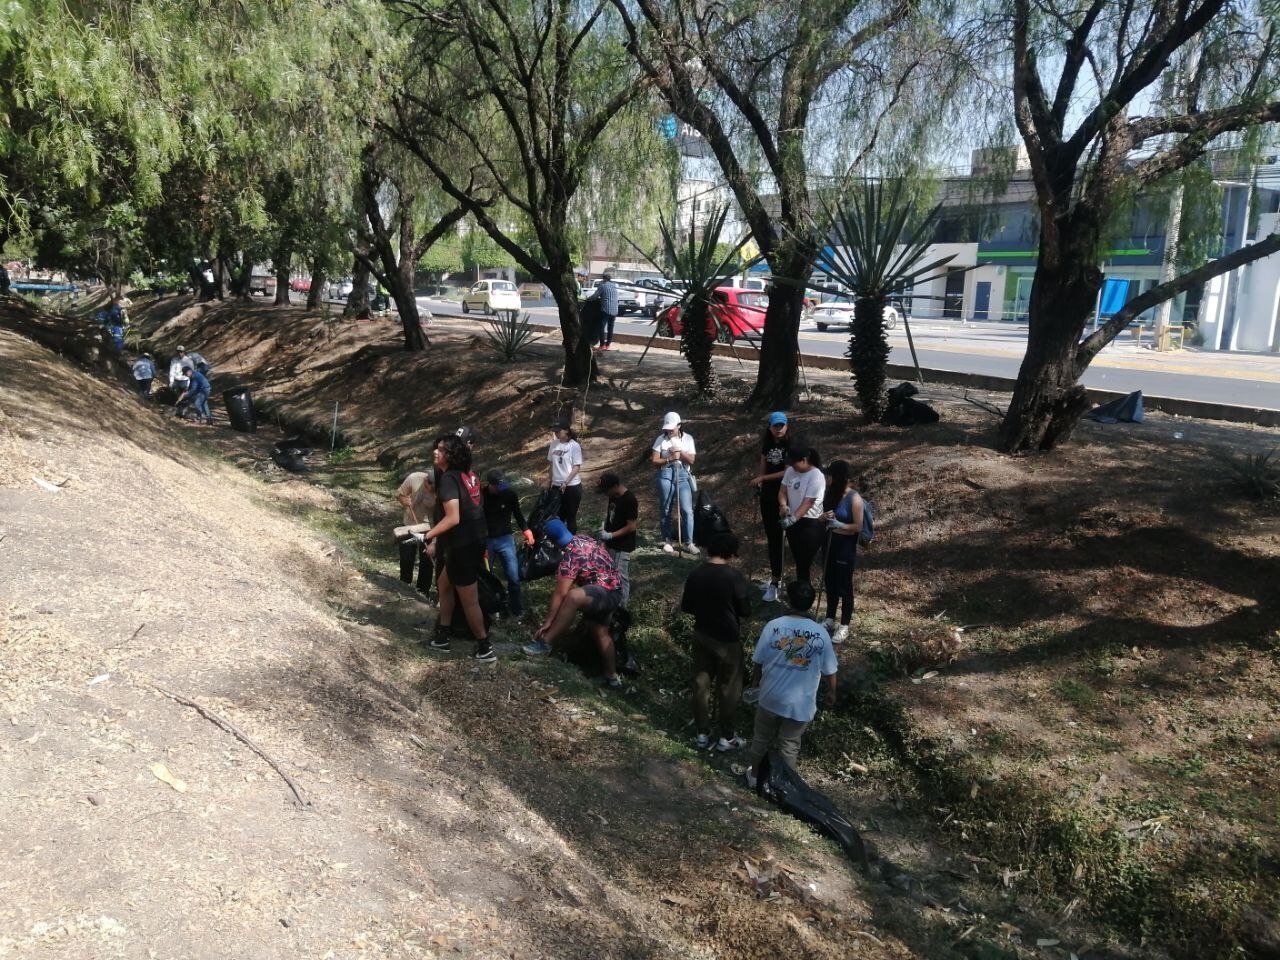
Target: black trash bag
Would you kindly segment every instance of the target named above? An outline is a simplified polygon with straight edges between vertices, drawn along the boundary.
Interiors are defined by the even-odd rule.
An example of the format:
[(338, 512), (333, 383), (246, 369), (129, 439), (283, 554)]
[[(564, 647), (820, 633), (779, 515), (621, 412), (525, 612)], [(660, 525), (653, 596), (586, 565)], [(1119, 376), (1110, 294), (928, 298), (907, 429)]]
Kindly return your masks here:
[(823, 834), (831, 838), (865, 871), (868, 867), (868, 858), (865, 843), (856, 829), (825, 795), (810, 787), (777, 751), (770, 751), (762, 762), (757, 773), (757, 793), (779, 806), (782, 810), (815, 827)]
[(560, 563), (562, 552), (549, 538), (543, 537), (535, 541), (534, 546), (521, 545), (517, 557), (519, 576), (522, 582), (540, 579), (554, 574)]
[(583, 336), (592, 344), (598, 341), (603, 319), (600, 300), (596, 298), (581, 302), (579, 308), (579, 320)]
[(507, 593), (505, 586), (489, 569), (482, 567), (477, 574), (477, 586), (478, 598), (481, 609), (485, 616), (486, 626), (494, 619), (507, 616), (509, 612)]
[(730, 526), (724, 512), (705, 497), (703, 492), (699, 489), (694, 514), (694, 520), (693, 543), (699, 546), (706, 546), (713, 535), (730, 531)]
[(1142, 423), (1144, 419), (1143, 393), (1139, 390), (1096, 407), (1083, 416), (1100, 423), (1109, 424), (1124, 422)]
[(311, 452), (311, 447), (306, 445), (304, 437), (298, 436), (293, 436), (280, 441), (273, 446), (270, 456), (271, 460), (279, 466), (290, 472), (297, 473), (307, 472), (309, 468), (304, 458)]
[[(600, 676), (604, 670), (597, 645), (588, 624), (580, 618), (567, 635), (557, 642), (557, 648), (564, 653), (567, 660), (577, 666), (590, 676)], [(612, 614), (609, 631), (614, 643), (616, 667), (620, 673), (635, 676), (640, 670), (629, 649), (627, 634), (632, 621), (630, 613), (624, 608), (618, 608)]]
[(543, 535), (545, 523), (549, 520), (555, 518), (559, 512), (562, 494), (558, 488), (551, 487), (542, 491), (537, 502), (533, 508), (527, 515), (528, 528), (539, 538)]
[(889, 404), (885, 416), (885, 422), (900, 426), (926, 425), (938, 422), (939, 414), (930, 406), (922, 401), (913, 399), (918, 392), (917, 388), (909, 382), (903, 382), (888, 391)]
[(257, 427), (256, 414), (250, 390), (246, 387), (239, 387), (224, 391), (222, 395), (224, 403), (232, 429), (241, 432), (256, 432)]

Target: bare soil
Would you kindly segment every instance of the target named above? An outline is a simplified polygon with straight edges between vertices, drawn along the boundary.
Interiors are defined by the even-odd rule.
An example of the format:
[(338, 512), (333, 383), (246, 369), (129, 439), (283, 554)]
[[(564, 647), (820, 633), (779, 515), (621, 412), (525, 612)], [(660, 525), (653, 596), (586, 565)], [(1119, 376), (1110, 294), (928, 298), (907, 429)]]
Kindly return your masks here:
[[(883, 859), (870, 886), (830, 849), (733, 786), (725, 764), (698, 762), (685, 747), (687, 667), (668, 614), (689, 564), (656, 554), (645, 452), (664, 410), (681, 409), (699, 443), (699, 482), (746, 535), (745, 566), (764, 574), (752, 493), (757, 423), (739, 408), (754, 368), (723, 361), (724, 398), (694, 405), (682, 361), (624, 348), (602, 358), (604, 379), (584, 396), (558, 388), (558, 345), (544, 341), (514, 366), (495, 361), (471, 324), (435, 324), (427, 355), (404, 354), (394, 325), (336, 323), (288, 308), (153, 306), (147, 325), (156, 346), (194, 345), (214, 361), (222, 385), (245, 381), (281, 424), (327, 435), (337, 407), (341, 454), (307, 483), (282, 477), (265, 458), (271, 435), (183, 430), (88, 380), (101, 423), (54, 412), (72, 374), (34, 353), (20, 355), (31, 382), (0, 384), (0, 481), (47, 511), (93, 481), (94, 518), (112, 517), (92, 564), (43, 544), (13, 556), (12, 530), (0, 545), (0, 568), (17, 571), (7, 633), (29, 640), (24, 695), (37, 708), (79, 717), (82, 703), (115, 694), (122, 723), (162, 758), (218, 747), (225, 767), (200, 782), (243, 817), (268, 800), (276, 814), (275, 843), (364, 867), (336, 878), (273, 853), (270, 866), (244, 852), (268, 840), (225, 813), (207, 824), (216, 847), (260, 886), (298, 884), (313, 905), (305, 946), (351, 956), (377, 905), (376, 951), (438, 950), (406, 890), (432, 897), (431, 917), (473, 910), (480, 925), (440, 934), (480, 957), (489, 931), (515, 956), (823, 955), (1018, 956), (1272, 956), (1280, 894), (1276, 710), (1280, 705), (1280, 512), (1236, 492), (1230, 460), (1277, 445), (1277, 432), (1152, 415), (1143, 425), (1081, 425), (1072, 443), (1048, 455), (1012, 459), (993, 452), (995, 418), (968, 399), (1001, 404), (1003, 397), (927, 387), (943, 422), (915, 431), (859, 425), (843, 376), (813, 373), (796, 415), (827, 459), (842, 455), (864, 473), (863, 491), (877, 505), (878, 539), (860, 558), (856, 639), (842, 655), (845, 696), (810, 730), (802, 770), (854, 817)], [(571, 668), (506, 660), (523, 636), (504, 627), (497, 671), (423, 658), (410, 648), (415, 626), (431, 616), (398, 588), (385, 530), (394, 472), (418, 465), (431, 437), (464, 421), (479, 432), (478, 463), (541, 482), (550, 422), (571, 407), (582, 429), (588, 479), (618, 469), (640, 495), (647, 542), (632, 565), (645, 674), (623, 697), (599, 698)], [(223, 711), (325, 795), (335, 828), (317, 837), (268, 766), (204, 719), (140, 685), (148, 679)], [(760, 900), (740, 865), (772, 851), (818, 885), (819, 901)], [(165, 869), (194, 856), (174, 812), (190, 806), (127, 747), (132, 789), (160, 793)], [(45, 924), (32, 903), (93, 903), (67, 883), (32, 892), (26, 867), (0, 893), (19, 888), (20, 921)], [(43, 786), (29, 792), (24, 851), (68, 819)], [(73, 614), (34, 614), (51, 582), (91, 591)], [(160, 597), (173, 634), (147, 644), (149, 627), (115, 651)], [(154, 863), (129, 862), (125, 885), (173, 884)], [(46, 513), (32, 520), (19, 541), (79, 529)], [(40, 491), (25, 476), (35, 470), (76, 477), (61, 495)], [(188, 937), (217, 916), (186, 908), (181, 911)], [(110, 624), (110, 642), (84, 625), (134, 603)], [(393, 829), (364, 816), (389, 804), (400, 814)], [(290, 952), (265, 935), (240, 953)], [(0, 778), (43, 766), (25, 753)], [(70, 719), (52, 753), (73, 755)], [(588, 492), (583, 527), (601, 511)], [(160, 734), (192, 730), (176, 749)], [(253, 921), (270, 928), (277, 901)], [(187, 766), (163, 760), (193, 785)]]

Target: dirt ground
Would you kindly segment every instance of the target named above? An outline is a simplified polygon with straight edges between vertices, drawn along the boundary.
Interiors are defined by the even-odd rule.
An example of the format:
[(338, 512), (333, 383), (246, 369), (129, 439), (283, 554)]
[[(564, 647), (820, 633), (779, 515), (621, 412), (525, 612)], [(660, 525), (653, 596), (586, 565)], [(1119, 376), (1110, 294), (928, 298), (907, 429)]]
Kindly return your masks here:
[[(504, 629), (496, 672), (420, 657), (410, 643), (429, 613), (398, 589), (384, 535), (393, 469), (418, 464), (429, 439), (463, 420), (479, 432), (478, 461), (534, 484), (544, 476), (548, 424), (575, 404), (590, 478), (609, 468), (630, 477), (650, 521), (654, 507), (642, 458), (664, 409), (681, 408), (699, 444), (699, 482), (747, 536), (746, 566), (763, 573), (749, 478), (757, 426), (737, 405), (753, 369), (724, 361), (725, 399), (690, 405), (683, 362), (624, 348), (603, 359), (605, 379), (582, 399), (556, 387), (557, 344), (538, 344), (520, 365), (497, 363), (468, 325), (437, 324), (426, 356), (405, 355), (390, 324), (345, 325), (284, 309), (160, 306), (146, 320), (154, 346), (195, 345), (215, 363), (219, 387), (244, 381), (284, 424), (324, 432), (337, 409), (340, 453), (312, 483), (285, 479), (264, 460), (271, 435), (184, 430), (86, 378), (99, 419), (58, 413), (71, 373), (10, 337), (0, 398), (0, 494), (22, 510), (0, 545), (8, 609), (0, 697), (22, 706), (2, 754), (26, 812), (5, 862), (22, 865), (0, 887), (0, 951), (65, 936), (88, 957), (101, 942), (129, 951), (170, 931), (208, 954), (420, 956), (455, 948), (474, 956), (1157, 956), (1267, 956), (1276, 905), (1280, 589), (1280, 514), (1235, 492), (1230, 459), (1276, 446), (1276, 432), (1154, 416), (1143, 425), (1082, 426), (1072, 444), (1049, 455), (1012, 459), (992, 452), (995, 417), (969, 400), (1002, 403), (1000, 396), (927, 388), (944, 421), (917, 432), (857, 425), (840, 374), (812, 375), (796, 416), (825, 455), (850, 458), (877, 508), (878, 540), (860, 559), (856, 642), (842, 653), (847, 695), (811, 729), (802, 770), (842, 805), (889, 864), (870, 885), (806, 831), (757, 806), (719, 767), (686, 750), (685, 663), (664, 629), (686, 563), (660, 560), (648, 523), (635, 577), (646, 673), (623, 697), (600, 698), (569, 668), (509, 661), (521, 632)], [(757, 898), (740, 864), (774, 852), (820, 889), (817, 901)], [(314, 804), (295, 810), (283, 781), (247, 747), (147, 682), (214, 708), (280, 759)], [(74, 497), (111, 516), (87, 553), (48, 547), (76, 539)], [(101, 775), (145, 818), (122, 838)], [(51, 885), (29, 882), (70, 861), (112, 864), (107, 877), (83, 868)], [(149, 771), (158, 761), (191, 786), (180, 795)], [(59, 495), (38, 489), (29, 475), (72, 480)], [(200, 932), (227, 927), (221, 945)]]

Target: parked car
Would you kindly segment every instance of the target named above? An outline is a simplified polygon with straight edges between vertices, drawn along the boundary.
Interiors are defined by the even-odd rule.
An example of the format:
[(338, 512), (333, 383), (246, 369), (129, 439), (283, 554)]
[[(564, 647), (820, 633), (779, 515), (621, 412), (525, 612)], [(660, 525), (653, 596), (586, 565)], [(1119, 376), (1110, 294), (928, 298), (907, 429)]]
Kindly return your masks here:
[(519, 311), (521, 306), (518, 289), (514, 281), (487, 279), (476, 282), (462, 299), (461, 306), (464, 315), (474, 309), (482, 311), (485, 315), (492, 315), (501, 311)]
[(338, 281), (335, 288), (335, 296), (340, 299), (345, 299), (349, 297), (354, 287), (353, 279), (349, 277)]
[[(815, 306), (812, 312), (812, 318), (819, 331), (825, 331), (830, 328), (850, 329), (854, 315), (854, 304), (846, 301), (832, 301)], [(885, 304), (884, 317), (886, 329), (895, 329), (902, 314), (902, 308), (899, 303), (891, 302)]]
[(291, 279), (289, 286), (290, 290), (296, 292), (308, 292), (311, 287), (311, 278), (307, 277), (299, 277)]
[(641, 302), (641, 313), (646, 316), (655, 317), (663, 309), (672, 305), (680, 299), (682, 292), (674, 288), (673, 284), (664, 278), (654, 278), (646, 277), (637, 281), (637, 286), (645, 288), (643, 292), (636, 294)]
[[(768, 302), (767, 294), (734, 287), (717, 287), (713, 293), (713, 303), (708, 320), (708, 333), (725, 344), (738, 339), (757, 339), (761, 334)], [(679, 306), (671, 306), (661, 313), (657, 322), (657, 331), (660, 336), (680, 336), (682, 332), (681, 315), (682, 311)]]

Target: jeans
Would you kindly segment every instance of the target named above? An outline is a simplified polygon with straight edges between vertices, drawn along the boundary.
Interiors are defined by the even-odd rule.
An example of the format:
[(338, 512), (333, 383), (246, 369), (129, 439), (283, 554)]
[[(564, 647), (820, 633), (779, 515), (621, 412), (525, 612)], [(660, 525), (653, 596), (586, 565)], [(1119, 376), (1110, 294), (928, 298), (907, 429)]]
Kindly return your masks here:
[(613, 559), (621, 579), (620, 592), (621, 596), (620, 607), (626, 607), (628, 603), (630, 594), (629, 561), (630, 552), (624, 551), (618, 551), (606, 544), (606, 548)]
[(577, 530), (577, 516), (582, 497), (582, 483), (566, 486), (562, 492), (558, 516), (565, 524), (570, 532), (576, 534)]
[(796, 577), (799, 581), (812, 582), (810, 574), (813, 562), (821, 550), (826, 536), (826, 530), (824, 524), (816, 518), (804, 518), (797, 521), (786, 530), (786, 538), (792, 552), (796, 568)]
[(805, 721), (799, 721), (777, 715), (761, 707), (757, 707), (752, 740), (748, 752), (749, 763), (753, 769), (757, 769), (760, 762), (774, 745), (787, 763), (794, 769), (796, 767), (803, 734), (809, 724)]
[(141, 396), (145, 398), (150, 396), (152, 386), (153, 378), (148, 377), (146, 378), (136, 378), (135, 383), (138, 391)]
[(197, 415), (206, 420), (212, 420), (212, 415), (209, 406), (209, 396), (205, 393), (197, 393), (190, 396), (189, 400)]
[(616, 316), (605, 313), (601, 313), (598, 338), (598, 344), (602, 346), (611, 344), (613, 338)]
[(700, 734), (710, 733), (712, 689), (714, 685), (717, 701), (717, 724), (719, 736), (727, 740), (736, 735), (735, 721), (738, 704), (741, 698), (744, 673), (742, 648), (739, 644), (719, 642), (695, 631), (693, 636), (692, 653), (694, 672), (693, 703), (696, 731)]
[(417, 589), (425, 594), (431, 590), (433, 575), (433, 563), (431, 557), (424, 552), (421, 544), (414, 540), (410, 540), (399, 543), (400, 567), (400, 580), (405, 583), (414, 583), (414, 570), (415, 562), (420, 564), (416, 584)]
[(500, 562), (506, 578), (509, 610), (513, 617), (522, 616), (523, 612), (516, 549), (513, 534), (508, 534), (501, 537), (489, 538), (486, 542), (491, 564), (495, 569)]
[(659, 466), (656, 479), (658, 499), (660, 506), (660, 526), (663, 539), (670, 542), (675, 540), (675, 526), (671, 518), (672, 510), (677, 494), (679, 499), (680, 527), (680, 541), (691, 544), (693, 540), (693, 529), (694, 523), (692, 486), (688, 472), (683, 466)]

